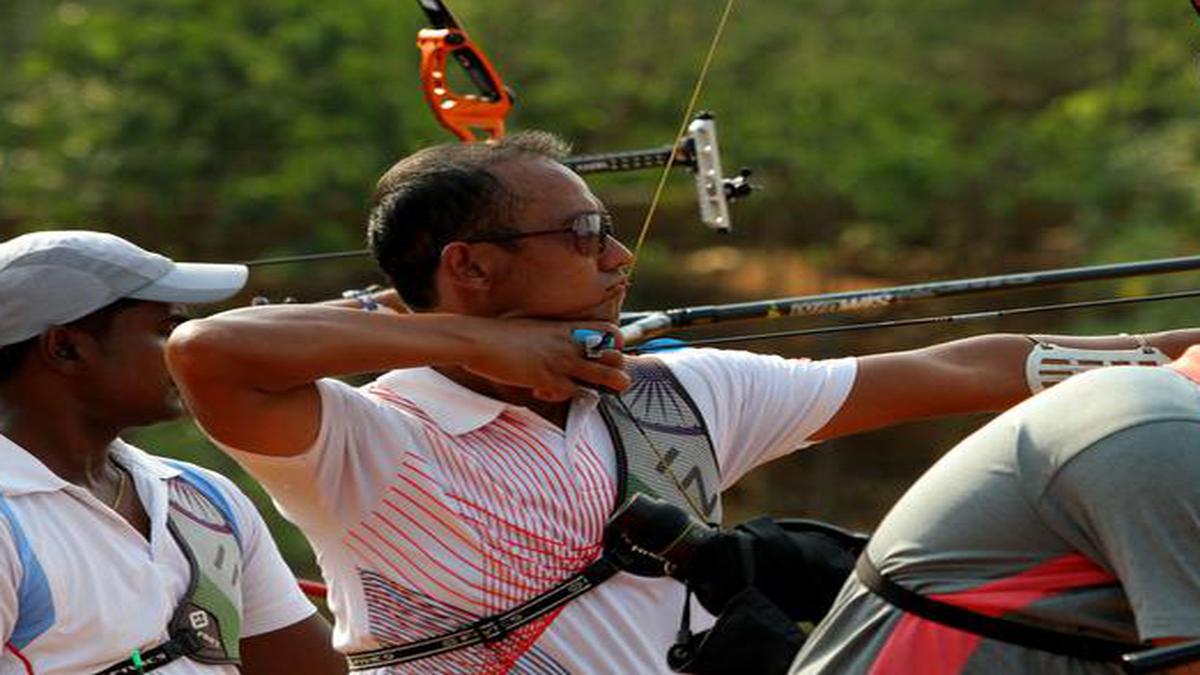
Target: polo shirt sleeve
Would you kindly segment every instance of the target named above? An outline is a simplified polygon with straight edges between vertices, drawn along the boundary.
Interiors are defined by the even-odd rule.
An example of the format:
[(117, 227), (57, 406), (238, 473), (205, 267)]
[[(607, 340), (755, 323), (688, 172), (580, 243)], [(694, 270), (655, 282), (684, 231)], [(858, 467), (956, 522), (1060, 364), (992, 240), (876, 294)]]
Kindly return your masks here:
[(734, 350), (684, 349), (659, 355), (689, 392), (704, 417), (715, 446), (722, 477), (722, 489), (728, 488), (753, 468), (813, 443), (809, 438), (827, 423), (846, 400), (855, 378), (857, 361), (852, 358), (825, 360), (793, 359)]
[(317, 437), (310, 448), (298, 455), (290, 457), (273, 457), (243, 452), (227, 446), (221, 447), (267, 489), (281, 513), (308, 534), (318, 533), (339, 536), (345, 523), (355, 521), (374, 506), (379, 494), (394, 480), (396, 469), (408, 448), (416, 444), (415, 432), (404, 416), (356, 388), (334, 379), (324, 379), (317, 382), (321, 403), (321, 420)]
[(1038, 504), (1061, 534), (1117, 576), (1134, 613), (1140, 638), (1146, 640), (1171, 637), (1200, 637), (1200, 549), (1200, 448), (1200, 422), (1193, 419), (1163, 419), (1141, 423), (1098, 440), (1066, 463), (1054, 476)]
[(301, 592), (295, 577), (284, 561), (263, 519), (254, 504), (228, 479), (214, 472), (205, 471), (229, 501), (238, 525), (242, 546), (242, 576), (243, 614), (241, 636), (245, 638), (282, 629), (304, 620), (316, 612), (316, 608)]

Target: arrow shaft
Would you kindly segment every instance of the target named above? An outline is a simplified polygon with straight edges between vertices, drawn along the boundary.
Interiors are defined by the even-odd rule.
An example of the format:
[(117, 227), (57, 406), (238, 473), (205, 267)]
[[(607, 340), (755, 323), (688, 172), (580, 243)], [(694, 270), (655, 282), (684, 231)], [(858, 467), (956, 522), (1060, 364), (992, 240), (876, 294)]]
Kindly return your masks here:
[(923, 325), (952, 323), (975, 320), (990, 319), (1055, 311), (1064, 311), (1099, 307), (1200, 297), (1200, 289), (1125, 298), (1116, 298), (998, 309), (946, 315), (818, 327), (776, 332), (709, 338), (685, 341), (687, 346), (705, 346), (786, 337), (797, 337)]
[(1049, 270), (934, 282), (865, 290), (830, 293), (748, 302), (680, 308), (637, 315), (621, 329), (626, 343), (634, 343), (676, 328), (713, 323), (740, 320), (833, 314), (873, 309), (919, 300), (944, 298), (1093, 281), (1200, 270), (1200, 255), (1175, 258)]

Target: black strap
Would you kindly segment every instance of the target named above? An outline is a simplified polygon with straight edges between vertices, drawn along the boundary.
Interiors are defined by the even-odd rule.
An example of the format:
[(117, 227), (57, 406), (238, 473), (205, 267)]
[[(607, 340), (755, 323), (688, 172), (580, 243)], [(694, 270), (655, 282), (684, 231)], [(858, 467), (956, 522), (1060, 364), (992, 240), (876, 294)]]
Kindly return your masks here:
[(140, 652), (136, 661), (132, 656), (95, 674), (96, 675), (135, 675), (159, 669), (174, 661), (197, 652), (201, 646), (189, 632), (173, 636), (170, 640), (144, 652)]
[(904, 587), (881, 574), (865, 551), (859, 556), (855, 569), (856, 576), (864, 585), (896, 608), (942, 625), (972, 633), (987, 638), (1028, 648), (1092, 661), (1119, 662), (1123, 654), (1140, 649), (1145, 646), (1037, 627), (1032, 625), (985, 615), (927, 597)]
[(386, 648), (350, 654), (346, 657), (352, 672), (395, 665), (482, 643), (495, 641), (592, 589), (615, 574), (620, 569), (606, 556), (602, 556), (582, 571), (547, 591), (505, 612), (485, 618), (466, 627), (434, 637)]

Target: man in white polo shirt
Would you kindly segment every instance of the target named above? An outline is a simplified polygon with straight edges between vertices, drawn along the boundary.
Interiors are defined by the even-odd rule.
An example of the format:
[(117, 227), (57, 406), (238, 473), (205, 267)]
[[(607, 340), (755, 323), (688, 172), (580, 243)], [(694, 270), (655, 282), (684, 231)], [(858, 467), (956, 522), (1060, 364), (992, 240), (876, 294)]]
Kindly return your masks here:
[[(368, 234), (377, 260), (414, 313), (396, 316), (320, 306), (277, 306), (238, 310), (190, 323), (171, 337), (168, 361), (200, 424), (268, 488), (282, 509), (310, 537), (330, 585), (337, 647), (354, 655), (356, 671), (392, 665), (404, 672), (639, 673), (669, 672), (665, 655), (678, 629), (686, 591), (676, 580), (618, 574), (571, 600), (544, 593), (571, 592), (580, 572), (591, 570), (601, 554), (605, 520), (633, 483), (685, 497), (679, 501), (702, 521), (719, 519), (718, 494), (754, 467), (821, 440), (919, 417), (1004, 408), (1030, 394), (1024, 366), (1036, 343), (1018, 335), (989, 335), (907, 352), (821, 362), (701, 348), (661, 354), (656, 365), (632, 358), (633, 382), (616, 350), (588, 359), (573, 338), (573, 329), (615, 330), (632, 255), (613, 235), (611, 218), (581, 178), (559, 163), (563, 147), (547, 134), (525, 133), (486, 144), (453, 144), (428, 149), (399, 162), (380, 181)], [(1130, 349), (1134, 338), (1056, 338), (1067, 347)], [(330, 377), (373, 371), (391, 371), (359, 390)], [(1176, 354), (1189, 336), (1162, 334), (1148, 337), (1151, 346)], [(648, 462), (630, 462), (630, 448), (648, 446), (658, 457)], [(697, 629), (714, 619), (697, 607), (691, 614)], [(530, 601), (553, 608), (536, 614)], [(596, 390), (627, 391), (619, 399)]]
[(83, 230), (32, 233), (0, 243), (0, 644), (0, 672), (51, 674), (106, 673), (237, 673), (289, 673), (337, 673), (345, 667), (330, 655), (328, 624), (303, 597), (252, 503), (227, 478), (189, 463), (162, 460), (118, 439), (124, 429), (174, 418), (183, 410), (163, 362), (163, 344), (182, 318), (180, 303), (212, 302), (234, 295), (246, 281), (243, 266), (176, 263), (112, 235)]

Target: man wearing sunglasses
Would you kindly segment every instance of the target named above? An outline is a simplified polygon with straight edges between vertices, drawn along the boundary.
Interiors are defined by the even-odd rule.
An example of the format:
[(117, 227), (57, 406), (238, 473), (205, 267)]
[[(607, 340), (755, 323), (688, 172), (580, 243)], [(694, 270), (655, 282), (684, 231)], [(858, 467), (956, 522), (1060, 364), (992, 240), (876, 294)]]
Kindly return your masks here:
[[(688, 423), (640, 424), (621, 443), (667, 450), (649, 468), (710, 514), (717, 494), (758, 465), (825, 439), (921, 417), (1005, 408), (1031, 393), (1024, 371), (1032, 349), (1136, 349), (1134, 338), (1055, 339), (1041, 348), (1025, 336), (986, 336), (900, 353), (817, 362), (702, 348), (661, 354), (652, 377), (626, 373), (649, 366), (610, 350), (588, 359), (571, 336), (576, 328), (614, 332), (627, 287), (631, 252), (613, 236), (611, 220), (582, 179), (558, 162), (565, 147), (548, 134), (526, 132), (490, 144), (455, 144), (432, 147), (396, 163), (379, 181), (367, 234), (377, 261), (413, 313), (397, 316), (319, 306), (279, 306), (238, 310), (190, 323), (171, 338), (168, 360), (201, 426), (268, 488), (284, 513), (307, 533), (323, 567), (336, 620), (335, 647), (358, 655), (354, 669), (407, 664), (429, 672), (622, 673), (668, 672), (664, 653), (675, 637), (686, 593), (676, 581), (617, 574), (586, 593), (527, 606), (570, 584), (595, 585), (595, 577), (584, 578), (602, 552), (604, 524), (628, 484), (626, 453), (614, 444), (612, 392), (647, 391), (646, 401), (668, 400), (672, 405), (647, 407), (644, 414), (695, 413)], [(701, 441), (719, 468), (712, 483), (700, 473), (672, 471), (678, 448)], [(1150, 335), (1145, 349), (1178, 354), (1189, 335)], [(332, 378), (366, 371), (387, 373), (360, 389)], [(714, 619), (696, 605), (693, 626), (702, 629)], [(402, 648), (425, 639), (418, 660)]]

